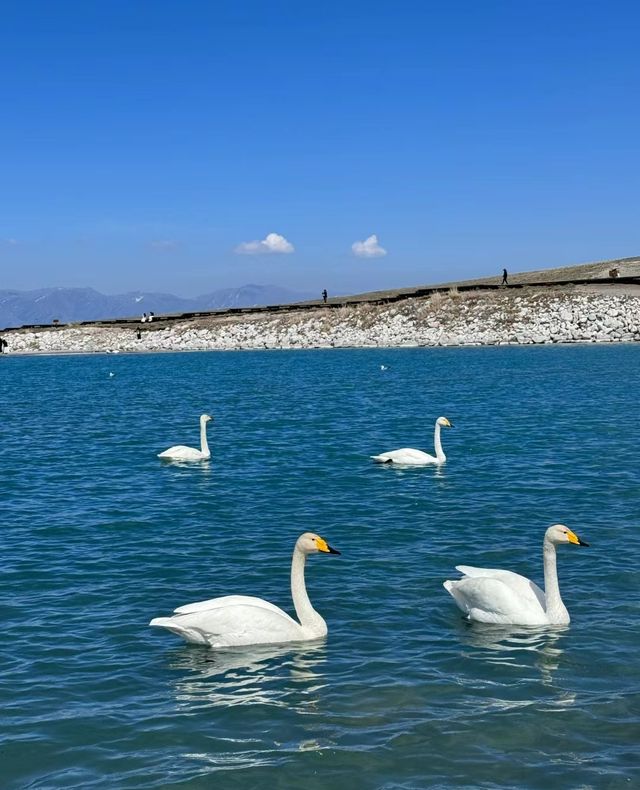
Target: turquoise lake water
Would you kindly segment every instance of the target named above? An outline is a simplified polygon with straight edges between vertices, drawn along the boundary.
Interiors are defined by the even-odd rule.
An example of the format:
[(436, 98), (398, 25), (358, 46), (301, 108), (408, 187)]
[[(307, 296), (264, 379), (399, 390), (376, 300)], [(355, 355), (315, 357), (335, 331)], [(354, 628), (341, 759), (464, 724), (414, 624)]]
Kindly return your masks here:
[[(629, 788), (640, 784), (639, 602), (640, 582), (640, 344), (618, 346), (262, 352), (0, 358), (2, 472), (0, 698), (0, 787), (9, 788), (295, 788), (332, 790), (440, 788)], [(215, 652), (146, 626), (149, 620), (185, 603), (231, 593), (259, 595), (290, 611), (289, 570), (294, 541), (305, 530), (317, 531), (343, 554), (309, 558), (306, 576), (310, 598), (328, 623), (329, 637), (317, 643)], [(592, 546), (559, 548), (560, 591), (573, 620), (568, 628), (543, 630), (468, 625), (442, 585), (459, 563), (510, 568), (542, 582), (542, 538), (547, 525), (563, 521)], [(401, 470), (373, 464), (368, 455), (406, 445), (433, 451), (433, 422), (443, 414), (455, 424), (442, 435), (448, 461), (444, 467)], [(198, 444), (198, 415), (215, 415), (209, 431), (212, 461), (189, 466), (163, 463), (155, 455), (173, 443)]]

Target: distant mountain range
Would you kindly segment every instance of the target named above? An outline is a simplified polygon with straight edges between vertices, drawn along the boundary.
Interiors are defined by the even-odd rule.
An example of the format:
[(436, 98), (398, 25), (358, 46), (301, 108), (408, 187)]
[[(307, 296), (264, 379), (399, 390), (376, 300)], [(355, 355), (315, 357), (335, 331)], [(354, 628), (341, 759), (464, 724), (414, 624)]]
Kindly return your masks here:
[(245, 307), (288, 303), (318, 298), (319, 294), (300, 293), (276, 286), (245, 285), (241, 287), (224, 289), (193, 298), (182, 298), (170, 294), (139, 292), (134, 292), (118, 295), (105, 295), (91, 288), (51, 288), (29, 291), (0, 291), (0, 327), (6, 328), (32, 324), (50, 323), (55, 319), (62, 323), (112, 318), (137, 317), (152, 311), (157, 314), (212, 310), (230, 307)]

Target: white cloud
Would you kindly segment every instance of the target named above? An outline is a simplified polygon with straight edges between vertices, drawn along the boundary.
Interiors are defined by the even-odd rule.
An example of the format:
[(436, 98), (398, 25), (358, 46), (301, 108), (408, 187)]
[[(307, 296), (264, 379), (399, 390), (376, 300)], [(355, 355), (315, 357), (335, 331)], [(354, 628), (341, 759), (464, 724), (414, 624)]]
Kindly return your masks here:
[(279, 234), (275, 233), (270, 233), (262, 240), (257, 240), (241, 243), (235, 249), (236, 254), (286, 254), (294, 252), (294, 247), (286, 238)]
[(178, 246), (178, 242), (174, 240), (162, 239), (151, 241), (151, 247), (158, 250), (165, 251), (171, 251), (175, 250)]
[(371, 258), (376, 257), (381, 257), (387, 255), (387, 250), (380, 246), (377, 235), (373, 234), (363, 241), (357, 241), (352, 244), (352, 252), (357, 257)]

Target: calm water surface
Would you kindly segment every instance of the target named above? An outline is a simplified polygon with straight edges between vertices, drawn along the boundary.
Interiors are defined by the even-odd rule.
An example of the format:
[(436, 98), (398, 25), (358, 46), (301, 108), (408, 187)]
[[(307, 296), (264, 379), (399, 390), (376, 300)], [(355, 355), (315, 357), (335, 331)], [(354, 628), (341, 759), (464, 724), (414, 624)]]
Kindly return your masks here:
[[(2, 472), (0, 698), (0, 785), (4, 788), (388, 788), (628, 788), (640, 784), (639, 614), (640, 502), (640, 345), (598, 347), (378, 350), (0, 358)], [(258, 594), (291, 611), (288, 574), (293, 543), (303, 530), (319, 531), (343, 556), (314, 556), (306, 565), (309, 595), (330, 626), (328, 639), (313, 644), (216, 652), (188, 645), (146, 624), (180, 604), (228, 593)], [(562, 547), (559, 558), (560, 587), (573, 620), (569, 628), (544, 631), (468, 625), (441, 585), (459, 563), (508, 567), (542, 581), (541, 542), (546, 526), (562, 520), (592, 544), (590, 549)], [(442, 413), (456, 426), (442, 435), (449, 460), (445, 467), (401, 470), (373, 465), (368, 455), (406, 445), (432, 450), (433, 421)], [(155, 454), (175, 443), (198, 444), (198, 415), (211, 412), (212, 462), (188, 466), (162, 463)]]

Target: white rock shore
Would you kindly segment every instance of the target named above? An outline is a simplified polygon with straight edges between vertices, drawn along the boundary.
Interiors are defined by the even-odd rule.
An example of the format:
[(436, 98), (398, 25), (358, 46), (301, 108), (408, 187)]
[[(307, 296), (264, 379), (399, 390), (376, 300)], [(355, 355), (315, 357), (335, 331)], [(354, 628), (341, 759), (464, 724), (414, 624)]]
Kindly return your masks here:
[(476, 291), (461, 293), (455, 291), (383, 305), (363, 305), (279, 314), (261, 313), (234, 316), (222, 315), (168, 323), (140, 324), (141, 338), (137, 339), (137, 326), (67, 326), (38, 330), (11, 330), (3, 332), (9, 353), (66, 353), (264, 349), (291, 349), (343, 347), (464, 346), (481, 345), (640, 341), (640, 295), (612, 289), (600, 292), (570, 288), (531, 288), (488, 292)]

